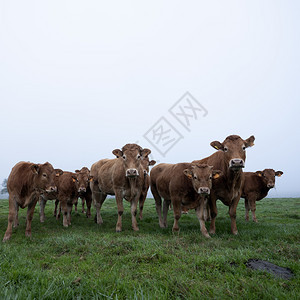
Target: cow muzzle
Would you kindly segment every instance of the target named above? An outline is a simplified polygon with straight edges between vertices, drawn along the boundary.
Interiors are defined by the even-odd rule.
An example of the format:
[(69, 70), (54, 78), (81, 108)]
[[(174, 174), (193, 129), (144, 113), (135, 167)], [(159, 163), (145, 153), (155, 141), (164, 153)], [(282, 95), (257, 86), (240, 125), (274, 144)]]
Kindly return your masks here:
[(268, 183), (267, 186), (269, 188), (274, 188), (275, 184), (273, 183)]
[(57, 187), (55, 186), (51, 186), (45, 190), (47, 193), (57, 192)]
[(245, 167), (245, 163), (243, 159), (231, 159), (229, 163), (229, 167), (233, 169), (240, 169)]
[(209, 195), (210, 193), (210, 189), (207, 187), (200, 187), (198, 190), (198, 194), (203, 194), (201, 195), (205, 194), (203, 195)]
[(134, 168), (130, 169), (127, 169), (126, 172), (126, 177), (137, 177), (139, 174), (137, 169), (133, 169)]
[(84, 187), (80, 187), (78, 190), (79, 193), (85, 193), (86, 192), (86, 188)]

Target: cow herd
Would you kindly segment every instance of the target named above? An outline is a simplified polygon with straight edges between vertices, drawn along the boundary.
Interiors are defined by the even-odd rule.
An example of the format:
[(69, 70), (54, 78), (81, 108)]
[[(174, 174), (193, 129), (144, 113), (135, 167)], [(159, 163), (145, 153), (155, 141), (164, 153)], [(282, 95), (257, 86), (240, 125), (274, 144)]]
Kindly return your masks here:
[[(236, 135), (230, 135), (222, 143), (218, 141), (211, 142), (211, 146), (218, 151), (208, 157), (188, 163), (169, 164), (163, 163), (156, 165), (149, 174), (149, 167), (155, 165), (155, 161), (149, 159), (150, 150), (135, 144), (127, 144), (121, 149), (116, 149), (111, 152), (117, 157), (113, 159), (102, 159), (92, 165), (90, 171), (87, 167), (71, 172), (54, 169), (50, 163), (38, 164), (27, 162), (19, 162), (13, 168), (6, 183), (9, 194), (9, 207), (8, 224), (3, 241), (9, 240), (12, 233), (12, 227), (19, 226), (18, 215), (19, 207), (23, 208), (28, 207), (26, 221), (25, 236), (31, 236), (31, 224), (36, 203), (40, 202), (40, 221), (44, 223), (45, 217), (44, 211), (47, 200), (55, 200), (54, 216), (58, 219), (62, 213), (63, 226), (68, 227), (71, 223), (71, 214), (73, 205), (77, 211), (78, 198), (82, 199), (82, 212), (85, 212), (84, 203), (86, 203), (86, 217), (91, 218), (91, 208), (92, 202), (96, 210), (95, 223), (100, 224), (104, 223), (100, 212), (107, 195), (114, 195), (117, 203), (118, 215), (116, 227), (117, 232), (122, 231), (123, 199), (129, 201), (131, 206), (132, 227), (135, 231), (139, 230), (136, 218), (139, 204), (139, 217), (142, 221), (143, 206), (150, 186), (154, 198), (160, 227), (167, 227), (167, 216), (169, 208), (173, 208), (174, 218), (173, 231), (179, 231), (178, 223), (183, 211), (194, 209), (199, 220), (202, 234), (207, 237), (215, 233), (215, 222), (217, 215), (217, 209), (216, 200), (220, 200), (229, 207), (229, 215), (231, 219), (231, 232), (237, 235), (236, 216), (236, 211), (240, 198), (244, 197), (246, 210), (245, 219), (249, 220), (249, 210), (251, 209), (253, 221), (257, 222), (255, 214), (255, 203), (266, 196), (275, 183), (275, 176), (281, 176), (284, 172), (271, 169), (254, 172), (243, 172), (246, 158), (246, 149), (254, 145), (254, 135), (245, 140)], [(205, 225), (205, 221), (210, 221), (210, 228), (208, 233)]]

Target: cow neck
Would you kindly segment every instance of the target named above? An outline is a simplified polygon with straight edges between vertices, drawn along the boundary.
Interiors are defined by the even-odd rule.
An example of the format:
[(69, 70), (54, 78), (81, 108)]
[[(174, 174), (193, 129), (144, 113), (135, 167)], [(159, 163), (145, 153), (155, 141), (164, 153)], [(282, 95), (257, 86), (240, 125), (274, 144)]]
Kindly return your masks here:
[(227, 185), (230, 190), (233, 190), (236, 185), (241, 181), (242, 169), (236, 170), (238, 171), (233, 171), (233, 170), (229, 168), (228, 163), (227, 165), (224, 159), (224, 168), (226, 171), (224, 172), (226, 177)]
[(139, 176), (132, 178), (127, 178), (130, 186), (130, 200), (132, 200), (134, 195), (135, 195), (136, 191), (137, 181)]

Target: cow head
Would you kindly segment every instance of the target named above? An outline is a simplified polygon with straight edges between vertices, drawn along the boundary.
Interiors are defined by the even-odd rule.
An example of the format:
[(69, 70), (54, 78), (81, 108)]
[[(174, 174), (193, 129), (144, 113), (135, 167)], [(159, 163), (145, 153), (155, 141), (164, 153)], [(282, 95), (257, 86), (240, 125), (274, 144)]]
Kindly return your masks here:
[(255, 137), (251, 135), (248, 139), (244, 140), (240, 137), (236, 135), (230, 135), (222, 143), (218, 141), (213, 141), (210, 145), (215, 149), (223, 151), (224, 153), (225, 162), (231, 170), (235, 171), (245, 167), (246, 153), (246, 148), (253, 146), (254, 144)]
[(141, 164), (143, 169), (144, 175), (145, 176), (147, 176), (149, 173), (149, 166), (152, 166), (156, 164), (156, 161), (155, 160), (151, 160), (150, 162), (149, 157), (147, 154), (146, 156), (142, 156)]
[(94, 177), (90, 175), (90, 170), (86, 167), (84, 167), (80, 170), (75, 170), (76, 175), (77, 173), (78, 186), (78, 190), (79, 194), (82, 194), (86, 192), (90, 182), (91, 182), (93, 178)]
[(53, 166), (49, 163), (47, 162), (43, 164), (34, 164), (30, 167), (35, 176), (35, 181), (37, 186), (40, 190), (48, 193), (52, 193), (57, 191), (57, 188), (54, 179), (56, 179), (54, 178), (63, 174), (63, 171), (60, 169), (54, 169)]
[(185, 169), (183, 172), (192, 182), (193, 187), (195, 191), (199, 194), (205, 195), (209, 195), (212, 187), (212, 179), (216, 179), (220, 176), (221, 172), (221, 171), (217, 170), (213, 170), (213, 167), (205, 164), (201, 164), (199, 165), (192, 165), (191, 168)]
[(123, 161), (123, 164), (125, 169), (125, 173), (126, 177), (133, 178), (139, 176), (139, 169), (141, 165), (142, 157), (145, 157), (151, 153), (151, 150), (145, 148), (145, 149), (141, 148), (139, 145), (135, 144), (127, 144), (121, 149), (123, 150), (117, 149), (113, 150), (112, 153), (119, 159)]
[(257, 171), (256, 174), (260, 177), (261, 177), (265, 184), (268, 188), (273, 188), (275, 185), (275, 176), (281, 177), (280, 176), (284, 173), (281, 171), (276, 171), (272, 169), (266, 169), (262, 171)]

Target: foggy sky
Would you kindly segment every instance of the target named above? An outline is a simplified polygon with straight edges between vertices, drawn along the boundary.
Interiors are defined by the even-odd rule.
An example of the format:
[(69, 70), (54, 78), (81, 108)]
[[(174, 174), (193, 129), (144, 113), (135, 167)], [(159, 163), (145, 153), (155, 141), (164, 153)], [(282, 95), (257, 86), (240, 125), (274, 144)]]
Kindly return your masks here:
[[(300, 74), (299, 53), (300, 3), (296, 1), (122, 1), (0, 1), (0, 66), (1, 136), (0, 181), (8, 177), (11, 169), (18, 161), (51, 162), (54, 167), (72, 171), (91, 164), (100, 159), (113, 157), (111, 151), (130, 142), (138, 142), (141, 146), (152, 149), (153, 158), (160, 162), (184, 162), (205, 157), (216, 151), (208, 144), (215, 140), (223, 141), (229, 134), (237, 134), (245, 139), (252, 135), (256, 138), (254, 147), (247, 149), (246, 172), (272, 168), (283, 171), (284, 175), (276, 180), (276, 188), (269, 193), (270, 197), (300, 196), (298, 173), (299, 125), (299, 82)], [(181, 138), (163, 157), (144, 136), (163, 116), (179, 133)], [(187, 130), (169, 111), (187, 91), (207, 110), (207, 116), (199, 115)]]

